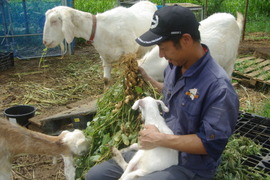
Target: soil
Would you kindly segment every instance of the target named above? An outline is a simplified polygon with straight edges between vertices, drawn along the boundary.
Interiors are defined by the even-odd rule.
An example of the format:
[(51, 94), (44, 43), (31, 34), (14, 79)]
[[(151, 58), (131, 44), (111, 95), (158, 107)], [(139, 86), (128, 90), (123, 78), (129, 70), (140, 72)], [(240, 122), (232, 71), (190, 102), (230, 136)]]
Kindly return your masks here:
[[(0, 111), (4, 112), (4, 109), (16, 104), (31, 104), (38, 107), (37, 115), (43, 115), (49, 111), (51, 116), (53, 112), (59, 112), (68, 108), (72, 108), (96, 98), (103, 93), (102, 65), (98, 55), (92, 45), (77, 45), (75, 49), (75, 54), (63, 58), (57, 57), (46, 58), (43, 68), (39, 68), (40, 59), (21, 60), (15, 59), (15, 66), (7, 70), (0, 73), (0, 87), (1, 91), (0, 96)], [(53, 165), (53, 157), (44, 155), (24, 155), (16, 157), (12, 160), (13, 164), (12, 172), (13, 176), (13, 180), (20, 180), (31, 179), (42, 180), (55, 179), (60, 180), (65, 179), (63, 169), (63, 162), (60, 156), (57, 159), (56, 163)], [(263, 91), (259, 88), (252, 88), (236, 83), (235, 87), (239, 95), (242, 110), (252, 110), (255, 112), (259, 110), (266, 99), (269, 99), (270, 95), (268, 91)], [(270, 34), (255, 33), (248, 36), (253, 38), (250, 38), (241, 42), (239, 49), (239, 55), (249, 55), (256, 54), (262, 56), (269, 56), (270, 52)], [(58, 97), (58, 93), (48, 94), (52, 89), (61, 86), (60, 91), (66, 91), (66, 89), (74, 88), (79, 86), (82, 88), (72, 94), (71, 96), (69, 91), (67, 97)], [(57, 104), (46, 101), (46, 97), (54, 97), (56, 101), (65, 100)], [(84, 73), (83, 78), (79, 79), (75, 78), (82, 72)], [(83, 87), (77, 82), (85, 80)], [(262, 36), (269, 38), (265, 39), (257, 38)], [(64, 82), (69, 80), (69, 84)], [(36, 89), (32, 93), (31, 89)], [(0, 114), (0, 118), (4, 116)]]

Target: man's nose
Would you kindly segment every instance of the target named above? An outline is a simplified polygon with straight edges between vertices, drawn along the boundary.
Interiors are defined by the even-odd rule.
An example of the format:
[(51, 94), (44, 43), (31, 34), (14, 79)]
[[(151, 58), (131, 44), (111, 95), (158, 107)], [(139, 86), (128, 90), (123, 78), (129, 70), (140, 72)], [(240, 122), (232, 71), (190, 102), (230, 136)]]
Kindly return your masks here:
[(165, 56), (163, 52), (161, 52), (163, 51), (159, 49), (159, 57), (162, 58)]

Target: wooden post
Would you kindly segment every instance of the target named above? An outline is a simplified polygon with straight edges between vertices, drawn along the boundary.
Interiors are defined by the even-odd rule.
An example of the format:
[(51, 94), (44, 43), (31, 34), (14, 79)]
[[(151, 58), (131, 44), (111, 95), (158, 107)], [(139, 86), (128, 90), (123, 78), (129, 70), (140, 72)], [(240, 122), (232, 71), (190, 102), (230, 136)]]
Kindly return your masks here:
[(205, 0), (205, 9), (204, 18), (207, 18), (208, 16), (208, 0)]
[(248, 14), (248, 10), (249, 0), (246, 0), (245, 13), (244, 18), (244, 22), (242, 34), (242, 40), (244, 40), (246, 27), (246, 23)]
[(166, 3), (165, 0), (163, 0), (162, 6), (163, 5), (164, 7)]

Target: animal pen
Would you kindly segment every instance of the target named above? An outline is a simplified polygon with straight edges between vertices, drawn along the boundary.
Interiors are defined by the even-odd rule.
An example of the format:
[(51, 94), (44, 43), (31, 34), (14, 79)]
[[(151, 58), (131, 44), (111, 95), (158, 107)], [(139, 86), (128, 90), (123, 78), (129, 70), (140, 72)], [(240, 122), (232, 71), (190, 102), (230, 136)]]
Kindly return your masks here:
[[(38, 1), (34, 0), (0, 0), (0, 73), (1, 71), (1, 59), (2, 53), (12, 54), (19, 59), (37, 58), (42, 56), (45, 47), (42, 43), (42, 36), (45, 19), (45, 12), (57, 5), (65, 5), (73, 7), (73, 3), (72, 0), (52, 0), (46, 1), (42, 0)], [(240, 112), (235, 131), (236, 133), (240, 133), (241, 136), (245, 136), (250, 138), (264, 147), (261, 155), (255, 155), (247, 157), (242, 163), (254, 169), (260, 170), (266, 173), (270, 174), (270, 163), (269, 159), (270, 155), (269, 148), (270, 150), (270, 119), (268, 118), (262, 117), (247, 113)], [(88, 121), (93, 118), (96, 112), (95, 101), (94, 101), (82, 107), (75, 108), (58, 114), (55, 114), (42, 120), (45, 124), (41, 127), (44, 132), (53, 134), (58, 132), (60, 125), (69, 122), (73, 123), (75, 128), (84, 129)], [(46, 56), (58, 56), (62, 54), (60, 47), (47, 50)], [(201, 6), (196, 6), (198, 13), (198, 17), (201, 19), (204, 13)], [(72, 48), (65, 44), (65, 53), (70, 52)], [(11, 55), (6, 56), (11, 58)]]
[[(42, 1), (30, 0), (0, 0), (0, 53), (6, 53), (13, 54), (13, 56), (22, 59), (36, 58), (40, 57), (44, 55), (43, 51), (45, 47), (42, 43), (43, 28), (45, 20), (45, 12), (49, 9), (59, 5), (64, 5), (72, 7), (72, 0), (52, 0), (48, 1), (40, 0)], [(66, 43), (64, 46), (64, 52), (61, 52), (60, 46), (49, 50), (46, 52), (46, 56), (57, 56), (72, 50)]]

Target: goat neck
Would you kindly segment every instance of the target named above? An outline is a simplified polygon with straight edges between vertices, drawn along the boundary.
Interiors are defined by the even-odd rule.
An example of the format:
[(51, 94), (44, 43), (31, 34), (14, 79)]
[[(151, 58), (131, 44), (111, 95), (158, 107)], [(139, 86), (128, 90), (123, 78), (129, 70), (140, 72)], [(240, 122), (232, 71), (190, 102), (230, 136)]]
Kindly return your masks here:
[(150, 105), (146, 107), (144, 108), (146, 109), (142, 108), (142, 112), (146, 126), (147, 125), (149, 124), (156, 125), (158, 129), (162, 123), (163, 124), (165, 123), (164, 120), (160, 114), (159, 109), (157, 105)]
[[(67, 145), (62, 142), (62, 136), (53, 136), (47, 135), (37, 132), (32, 131), (22, 127), (16, 124), (11, 123), (6, 120), (1, 119), (0, 122), (1, 122), (0, 131), (0, 136), (6, 137), (2, 139), (2, 143), (1, 145), (5, 146), (9, 151), (11, 155), (28, 154), (38, 154), (57, 155), (62, 154), (68, 156), (72, 154)], [(34, 144), (32, 143), (35, 142)]]
[(93, 43), (95, 36), (96, 31), (97, 19), (95, 15), (92, 15), (92, 29), (91, 34), (89, 40), (85, 43), (89, 44)]

